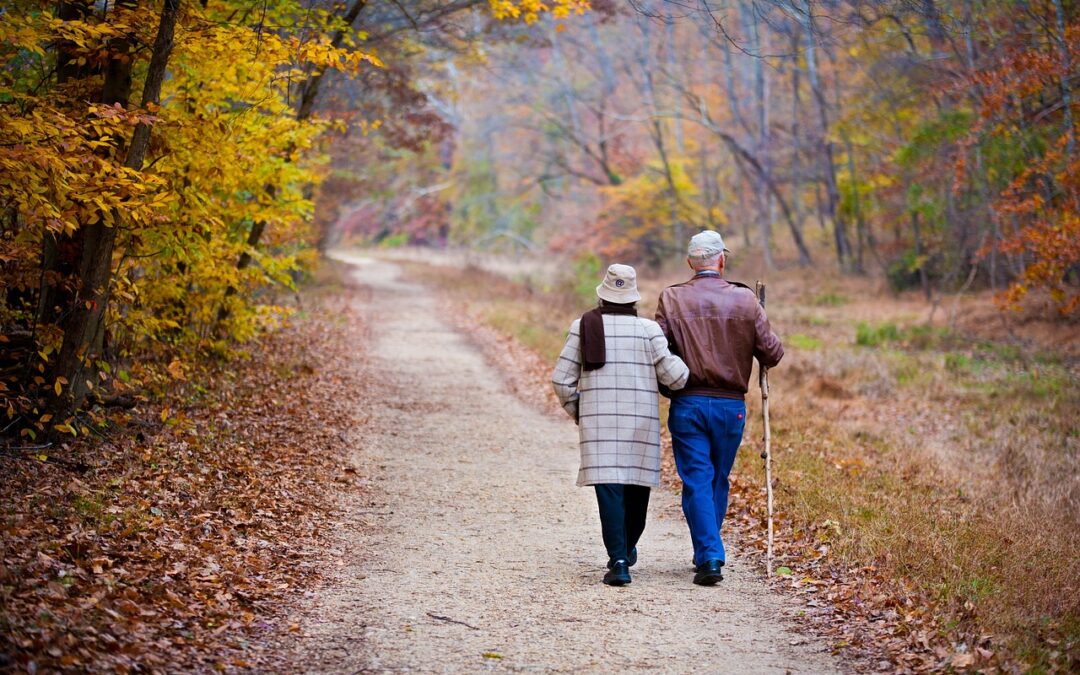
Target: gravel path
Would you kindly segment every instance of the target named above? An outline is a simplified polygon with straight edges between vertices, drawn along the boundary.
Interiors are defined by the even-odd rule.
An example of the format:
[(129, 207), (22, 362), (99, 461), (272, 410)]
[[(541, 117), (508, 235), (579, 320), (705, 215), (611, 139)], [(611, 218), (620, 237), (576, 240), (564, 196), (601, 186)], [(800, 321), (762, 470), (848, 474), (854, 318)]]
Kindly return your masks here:
[(337, 537), (339, 565), (326, 586), (310, 596), (292, 646), (298, 667), (317, 672), (472, 672), (488, 670), (559, 672), (639, 671), (772, 673), (837, 671), (839, 666), (821, 643), (796, 633), (783, 598), (771, 592), (736, 554), (719, 586), (705, 589), (691, 585), (689, 537), (674, 494), (656, 489), (631, 586), (616, 589), (599, 583), (605, 559), (593, 491), (574, 487), (578, 453), (574, 423), (544, 415), (508, 393), (481, 353), (449, 325), (430, 296), (400, 277), (394, 263), (352, 257), (358, 279), (369, 289), (362, 309), (372, 320), (371, 366), (376, 380), (385, 384), (379, 400), (371, 402), (370, 427), (353, 434), (356, 466), (369, 482), (361, 502), (349, 503)]

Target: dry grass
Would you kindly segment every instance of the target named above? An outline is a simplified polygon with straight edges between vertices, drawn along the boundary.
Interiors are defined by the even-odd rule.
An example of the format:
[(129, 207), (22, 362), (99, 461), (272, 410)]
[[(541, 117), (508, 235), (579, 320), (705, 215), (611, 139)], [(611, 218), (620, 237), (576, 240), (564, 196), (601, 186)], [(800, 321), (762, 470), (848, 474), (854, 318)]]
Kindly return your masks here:
[[(1027, 667), (1039, 672), (1075, 668), (1080, 662), (1080, 591), (1072, 565), (1080, 546), (1080, 415), (1080, 380), (1075, 356), (1066, 349), (1047, 354), (1028, 344), (986, 338), (997, 333), (984, 319), (965, 324), (964, 316), (985, 316), (986, 298), (967, 299), (958, 309), (965, 335), (948, 331), (940, 322), (952, 318), (939, 311), (937, 325), (927, 325), (928, 306), (915, 298), (890, 298), (871, 282), (789, 273), (770, 277), (770, 315), (788, 350), (784, 363), (770, 375), (779, 514), (787, 530), (778, 536), (814, 541), (814, 554), (837, 573), (870, 566), (888, 581), (886, 591), (933, 616), (938, 641), (969, 652), (977, 645), (997, 654), (983, 665)], [(573, 290), (579, 281), (539, 289), (534, 279), (522, 284), (490, 271), (414, 266), (411, 273), (440, 285), (468, 304), (472, 314), (552, 360), (561, 348), (568, 323), (590, 304)], [(647, 316), (661, 287), (685, 277), (680, 271), (650, 276), (642, 270), (643, 314)], [(755, 449), (741, 454), (735, 472), (744, 483), (761, 484), (761, 466)], [(761, 434), (756, 393), (752, 391), (746, 444), (755, 447)], [(785, 560), (798, 577), (803, 560)], [(1060, 336), (1061, 327), (1049, 326), (1049, 335)]]
[(1076, 461), (1080, 391), (1074, 371), (1052, 357), (1027, 355), (994, 343), (972, 343), (923, 327), (831, 321), (824, 326), (810, 318), (788, 317), (776, 311), (776, 324), (817, 336), (814, 341), (789, 340), (788, 368), (779, 368), (773, 375), (778, 459), (786, 483), (780, 502), (794, 522), (810, 528), (826, 519), (836, 523), (827, 536), (833, 558), (844, 564), (872, 564), (919, 597), (933, 602), (943, 629), (970, 647), (987, 633), (1032, 667), (1076, 662), (1080, 592), (1071, 563), (1080, 546), (1080, 486)]

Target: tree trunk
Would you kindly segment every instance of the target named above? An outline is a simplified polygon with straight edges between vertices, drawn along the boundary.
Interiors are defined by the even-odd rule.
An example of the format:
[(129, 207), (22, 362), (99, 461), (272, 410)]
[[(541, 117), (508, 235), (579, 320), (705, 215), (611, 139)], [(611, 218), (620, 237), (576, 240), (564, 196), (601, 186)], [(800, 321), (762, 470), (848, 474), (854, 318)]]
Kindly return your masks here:
[[(80, 267), (80, 287), (74, 304), (63, 326), (64, 338), (52, 372), (54, 381), (68, 381), (66, 386), (53, 402), (54, 419), (63, 419), (80, 407), (86, 393), (83, 381), (84, 367), (96, 356), (89, 351), (101, 328), (108, 301), (117, 228), (106, 225), (102, 218), (96, 224), (87, 226)], [(180, 0), (165, 0), (143, 91), (141, 108), (159, 102), (161, 88), (172, 47)], [(150, 135), (150, 126), (141, 122), (134, 130), (125, 160), (125, 167), (138, 171), (142, 169)]]
[[(105, 76), (101, 96), (101, 101), (109, 106), (118, 103), (126, 107), (131, 93), (132, 83), (133, 45), (130, 39), (124, 37), (109, 41), (109, 60), (105, 68)], [(116, 7), (131, 10), (138, 8), (138, 0), (117, 0)]]
[(838, 212), (839, 194), (836, 176), (833, 144), (828, 140), (829, 118), (824, 88), (819, 78), (817, 60), (817, 39), (809, 0), (804, 0), (803, 7), (800, 12), (807, 43), (806, 57), (808, 78), (812, 93), (817, 103), (819, 123), (819, 142), (821, 146), (821, 166), (825, 179), (826, 194), (825, 213), (832, 222), (838, 263), (841, 270), (846, 269), (850, 253), (850, 246), (847, 239), (846, 224)]
[[(308, 119), (313, 112), (314, 104), (317, 99), (326, 68), (320, 67), (301, 85), (300, 103), (298, 108), (297, 119), (301, 121)], [(335, 49), (340, 46), (352, 25), (366, 5), (368, 0), (357, 0), (342, 18), (346, 28), (336, 31), (331, 39), (330, 46)]]
[[(666, 29), (665, 56), (668, 77), (674, 77), (676, 73), (684, 71), (678, 65), (675, 46), (675, 19), (668, 5), (665, 20)], [(685, 143), (682, 116), (682, 97), (675, 95), (674, 100), (674, 113), (673, 120), (675, 145), (676, 151), (679, 156), (685, 155)]]
[(923, 248), (918, 211), (912, 210), (910, 212), (915, 251), (916, 258), (919, 264), (918, 271), (921, 286), (928, 301), (932, 300), (932, 295), (926, 270), (925, 261), (921, 260)]
[(678, 210), (683, 201), (674, 180), (673, 172), (664, 136), (664, 129), (660, 122), (658, 105), (656, 99), (656, 89), (653, 78), (655, 66), (652, 60), (650, 23), (639, 18), (638, 25), (642, 35), (642, 43), (637, 61), (641, 70), (644, 95), (648, 102), (652, 120), (649, 129), (650, 136), (663, 166), (664, 177), (668, 187), (671, 224), (674, 249), (678, 250), (683, 240), (683, 223)]
[(710, 229), (718, 230), (719, 226), (714, 213), (719, 200), (718, 188), (714, 173), (709, 162), (709, 150), (707, 142), (700, 142), (699, 147), (699, 166), (701, 170), (703, 193), (703, 205), (706, 211), (706, 219)]
[(813, 262), (800, 231), (795, 225), (790, 208), (775, 182), (765, 171), (754, 155), (738, 144), (734, 137), (719, 129), (709, 120), (705, 120), (708, 126), (728, 147), (738, 160), (749, 166), (754, 174), (760, 179), (776, 200), (780, 207), (799, 252), (800, 258), (800, 266), (807, 266)]
[[(724, 87), (726, 94), (725, 98), (728, 104), (733, 121), (745, 131), (749, 130), (742, 113), (739, 103), (740, 99), (736, 94), (734, 67), (730, 43), (726, 38), (721, 38), (720, 45), (723, 54), (724, 70)], [(743, 200), (736, 200), (739, 206), (744, 246), (748, 248), (751, 244), (748, 222), (743, 205)], [(744, 180), (748, 183), (754, 183), (755, 177), (751, 175), (745, 175)], [(736, 166), (741, 168), (741, 163), (737, 161)]]
[(773, 213), (772, 195), (765, 184), (773, 179), (770, 149), (768, 90), (762, 54), (763, 42), (753, 8), (742, 2), (740, 8), (743, 26), (749, 37), (749, 49), (753, 57), (752, 86), (754, 97), (757, 129), (754, 138), (754, 153), (760, 164), (762, 174), (758, 181), (757, 189), (758, 215), (763, 261), (766, 270), (770, 271), (776, 269), (771, 250), (772, 230), (771, 218)]
[(1057, 42), (1062, 63), (1062, 72), (1066, 74), (1061, 78), (1060, 85), (1064, 110), (1065, 133), (1067, 134), (1067, 143), (1066, 156), (1072, 157), (1076, 146), (1076, 138), (1072, 110), (1072, 87), (1070, 81), (1070, 75), (1072, 75), (1071, 62), (1066, 36), (1066, 22), (1065, 11), (1061, 0), (1052, 0), (1055, 8), (1056, 26), (1055, 37)]
[(853, 214), (856, 224), (856, 248), (854, 258), (853, 270), (859, 274), (865, 273), (863, 253), (866, 242), (867, 226), (862, 213), (853, 153), (853, 145), (846, 131), (842, 135), (845, 145), (849, 173), (851, 185), (850, 185)]
[(799, 40), (797, 27), (792, 27), (792, 53), (796, 55), (792, 60), (792, 124), (791, 128), (792, 140), (792, 157), (791, 161), (792, 193), (791, 199), (793, 215), (796, 226), (801, 229), (803, 225), (802, 194), (803, 180), (801, 164), (801, 153), (800, 122), (801, 108), (800, 79), (801, 69), (798, 63), (798, 46)]
[(602, 74), (602, 91), (598, 107), (597, 117), (598, 133), (598, 157), (597, 161), (610, 185), (620, 185), (623, 181), (611, 164), (611, 160), (609, 152), (607, 120), (607, 109), (609, 100), (614, 96), (616, 87), (615, 74), (610, 57), (596, 27), (597, 18), (593, 17), (588, 20), (589, 33), (595, 47), (596, 55)]
[[(57, 322), (63, 314), (63, 309), (75, 301), (66, 282), (71, 279), (77, 268), (77, 261), (80, 256), (85, 232), (80, 229), (71, 234), (53, 232), (45, 227), (42, 233), (41, 283), (35, 320), (37, 324), (52, 324)], [(78, 46), (70, 40), (61, 40), (56, 43), (56, 62), (57, 84), (63, 85), (88, 77), (92, 72), (90, 65), (78, 65)], [(90, 13), (90, 7), (86, 2), (60, 2), (58, 18), (65, 21), (81, 21)]]

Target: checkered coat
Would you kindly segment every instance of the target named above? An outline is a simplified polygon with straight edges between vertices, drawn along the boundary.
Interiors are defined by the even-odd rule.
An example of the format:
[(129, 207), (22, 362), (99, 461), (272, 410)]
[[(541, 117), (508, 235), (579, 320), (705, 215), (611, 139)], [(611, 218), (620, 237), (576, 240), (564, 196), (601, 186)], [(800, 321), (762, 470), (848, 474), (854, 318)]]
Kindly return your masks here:
[(606, 364), (597, 370), (585, 371), (581, 370), (580, 319), (571, 324), (568, 336), (553, 373), (553, 387), (563, 407), (579, 424), (581, 464), (577, 480), (579, 486), (607, 483), (658, 486), (660, 474), (660, 436), (658, 380), (673, 390), (682, 389), (690, 373), (684, 362), (669, 351), (667, 339), (655, 321), (630, 315), (604, 314)]

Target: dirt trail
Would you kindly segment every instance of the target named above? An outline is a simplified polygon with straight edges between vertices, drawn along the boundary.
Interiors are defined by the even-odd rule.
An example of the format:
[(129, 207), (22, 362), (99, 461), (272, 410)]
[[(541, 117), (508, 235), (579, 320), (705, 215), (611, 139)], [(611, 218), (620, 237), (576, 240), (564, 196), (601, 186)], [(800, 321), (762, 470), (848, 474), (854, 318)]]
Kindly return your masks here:
[(574, 423), (546, 416), (515, 398), (477, 350), (443, 318), (433, 298), (402, 278), (393, 262), (352, 258), (358, 280), (371, 289), (361, 309), (372, 319), (371, 367), (383, 393), (372, 405), (370, 427), (353, 435), (355, 462), (370, 483), (361, 502), (349, 503), (337, 536), (339, 565), (328, 584), (308, 599), (292, 649), (298, 669), (322, 672), (395, 671), (474, 672), (479, 670), (593, 672), (613, 670), (740, 673), (835, 672), (840, 668), (823, 644), (796, 633), (789, 615), (796, 610), (762, 584), (736, 552), (719, 587), (702, 588), (691, 585), (689, 537), (674, 494), (656, 490), (631, 586), (617, 589), (600, 584), (604, 557), (593, 493), (574, 486), (578, 455)]

